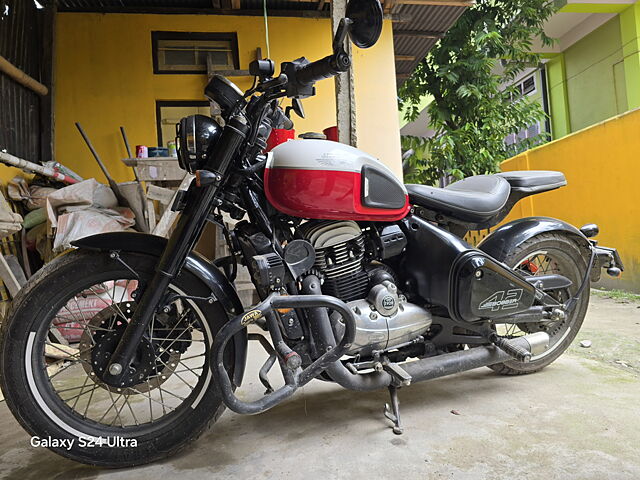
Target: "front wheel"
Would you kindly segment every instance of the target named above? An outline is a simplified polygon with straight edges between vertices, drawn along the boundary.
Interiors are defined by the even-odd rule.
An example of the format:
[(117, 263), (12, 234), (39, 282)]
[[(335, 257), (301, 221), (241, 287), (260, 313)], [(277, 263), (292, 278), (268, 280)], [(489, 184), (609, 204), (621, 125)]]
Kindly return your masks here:
[[(549, 293), (561, 303), (565, 302), (575, 294), (581, 285), (587, 269), (587, 265), (580, 246), (572, 236), (559, 233), (545, 233), (532, 237), (500, 260), (526, 276), (535, 276), (549, 274), (560, 274), (570, 279), (573, 283), (568, 289)], [(582, 324), (588, 308), (589, 292), (589, 285), (587, 284), (573, 310), (566, 315), (564, 319), (551, 322), (527, 323), (504, 323), (495, 325), (496, 332), (503, 337), (512, 338), (540, 331), (548, 333), (550, 338), (549, 348), (541, 354), (531, 357), (530, 362), (525, 363), (514, 360), (490, 366), (497, 373), (505, 375), (516, 375), (536, 372), (555, 361), (569, 346), (576, 336)]]
[[(118, 261), (106, 253), (75, 251), (53, 261), (32, 277), (16, 298), (3, 326), (0, 341), (0, 383), (9, 407), (18, 420), (37, 442), (64, 456), (83, 463), (113, 467), (132, 466), (150, 462), (174, 453), (199, 436), (225, 410), (221, 398), (214, 385), (210, 366), (211, 346), (215, 335), (228, 319), (220, 304), (200, 300), (210, 295), (208, 289), (191, 273), (184, 271), (172, 281), (161, 309), (154, 316), (138, 348), (126, 379), (119, 385), (112, 385), (102, 379), (108, 361), (136, 307), (136, 300), (153, 274), (158, 258), (146, 255), (122, 252)], [(231, 346), (225, 353), (225, 361), (230, 366), (233, 354)]]

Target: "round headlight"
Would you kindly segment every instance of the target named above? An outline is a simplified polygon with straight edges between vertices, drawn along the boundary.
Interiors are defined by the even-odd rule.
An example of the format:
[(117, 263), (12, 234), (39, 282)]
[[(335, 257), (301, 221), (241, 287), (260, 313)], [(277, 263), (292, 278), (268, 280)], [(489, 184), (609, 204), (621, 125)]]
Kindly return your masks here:
[(176, 143), (180, 167), (191, 173), (201, 168), (205, 162), (208, 154), (221, 134), (222, 129), (218, 123), (212, 118), (202, 115), (192, 115), (187, 117), (182, 118), (176, 127), (177, 134)]

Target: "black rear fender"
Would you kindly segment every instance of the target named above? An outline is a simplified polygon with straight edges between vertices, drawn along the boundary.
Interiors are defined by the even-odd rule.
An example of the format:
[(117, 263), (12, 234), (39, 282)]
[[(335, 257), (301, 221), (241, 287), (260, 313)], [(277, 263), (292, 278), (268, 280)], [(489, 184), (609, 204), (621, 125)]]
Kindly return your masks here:
[(518, 219), (501, 226), (488, 235), (485, 239), (480, 242), (477, 248), (481, 250), (497, 260), (502, 261), (506, 258), (508, 254), (524, 242), (541, 233), (560, 232), (573, 236), (585, 255), (585, 261), (588, 261), (591, 250), (591, 245), (588, 239), (575, 227), (561, 220), (545, 217), (528, 217), (526, 218)]

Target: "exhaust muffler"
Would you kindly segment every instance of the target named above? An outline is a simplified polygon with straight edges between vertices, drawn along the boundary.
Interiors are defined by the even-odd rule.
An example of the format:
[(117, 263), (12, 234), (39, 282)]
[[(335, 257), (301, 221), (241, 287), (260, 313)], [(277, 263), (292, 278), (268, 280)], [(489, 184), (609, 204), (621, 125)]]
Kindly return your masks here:
[[(402, 364), (401, 368), (407, 372), (412, 378), (411, 383), (433, 379), (512, 360), (512, 356), (496, 346), (482, 346), (440, 355)], [(549, 335), (545, 332), (538, 332), (509, 340), (513, 344), (523, 348), (535, 356), (544, 353), (549, 347)]]

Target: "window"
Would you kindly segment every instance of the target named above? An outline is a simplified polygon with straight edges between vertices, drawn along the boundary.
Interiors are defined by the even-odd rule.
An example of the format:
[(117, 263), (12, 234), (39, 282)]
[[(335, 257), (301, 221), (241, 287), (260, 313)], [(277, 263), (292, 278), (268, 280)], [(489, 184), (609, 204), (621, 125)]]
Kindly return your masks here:
[(157, 125), (158, 145), (166, 147), (168, 142), (174, 140), (176, 135), (176, 125), (182, 118), (190, 115), (199, 114), (211, 116), (211, 107), (207, 101), (156, 101), (156, 117)]
[(525, 78), (520, 81), (515, 85), (517, 90), (519, 91), (521, 95), (528, 95), (536, 93), (536, 88), (535, 73)]
[(235, 33), (204, 33), (182, 32), (152, 32), (152, 41), (154, 73), (159, 74), (202, 74), (208, 72), (208, 64), (214, 70), (233, 70), (239, 68), (237, 37)]
[(545, 142), (545, 138), (542, 134), (540, 122), (537, 122), (525, 128), (521, 129), (519, 132), (510, 134), (505, 139), (505, 144), (509, 152), (513, 155), (515, 155), (535, 146)]

